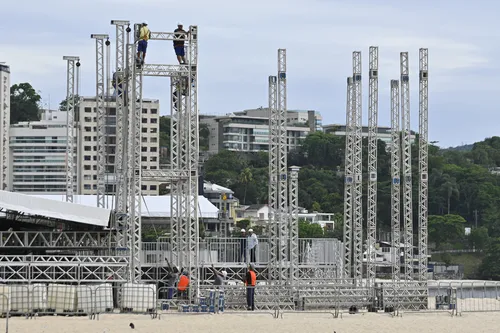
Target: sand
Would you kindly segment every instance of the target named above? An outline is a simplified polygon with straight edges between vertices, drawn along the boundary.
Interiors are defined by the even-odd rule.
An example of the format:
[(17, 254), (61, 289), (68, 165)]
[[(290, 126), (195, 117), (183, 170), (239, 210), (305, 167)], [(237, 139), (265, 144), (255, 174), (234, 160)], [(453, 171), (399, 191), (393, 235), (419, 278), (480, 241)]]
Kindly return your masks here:
[[(445, 332), (464, 333), (499, 332), (500, 320), (498, 313), (465, 313), (458, 317), (452, 317), (446, 313), (421, 313), (417, 314), (403, 313), (403, 317), (392, 317), (387, 314), (377, 314), (371, 313), (351, 315), (344, 314), (343, 318), (334, 319), (326, 314), (284, 314), (283, 319), (275, 319), (267, 314), (249, 314), (245, 313), (231, 314), (227, 313), (215, 315), (201, 315), (179, 314), (162, 315), (160, 319), (155, 319), (142, 315), (102, 315), (99, 320), (90, 320), (86, 317), (73, 317), (51, 316), (28, 319), (16, 317), (9, 319), (9, 333), (124, 333), (168, 332), (239, 333), (264, 333), (268, 332), (277, 333), (304, 333), (311, 332), (362, 333), (366, 332), (375, 333), (381, 332), (388, 333), (414, 333)], [(0, 319), (0, 332), (4, 332), (5, 326), (5, 319)], [(131, 322), (135, 324), (135, 329), (128, 328)]]

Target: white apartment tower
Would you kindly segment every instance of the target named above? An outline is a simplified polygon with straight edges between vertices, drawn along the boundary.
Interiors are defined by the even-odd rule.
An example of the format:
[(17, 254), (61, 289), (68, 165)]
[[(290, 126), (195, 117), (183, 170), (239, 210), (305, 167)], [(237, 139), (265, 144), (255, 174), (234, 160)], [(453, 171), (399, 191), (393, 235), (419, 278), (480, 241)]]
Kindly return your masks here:
[[(74, 119), (78, 122), (77, 129), (78, 133), (77, 137), (78, 147), (77, 161), (76, 165), (78, 177), (77, 182), (77, 194), (97, 194), (97, 125), (96, 102), (95, 97), (81, 97), (78, 109)], [(147, 169), (152, 170), (159, 169), (159, 100), (143, 99), (142, 120), (142, 131), (141, 140), (142, 144), (141, 163), (142, 169)], [(106, 193), (114, 193), (116, 179), (115, 175), (116, 141), (116, 101), (111, 97), (105, 101), (105, 106), (107, 111), (105, 132), (106, 136), (105, 144), (106, 158), (107, 163), (106, 168)], [(158, 195), (159, 191), (158, 183), (152, 182), (142, 182), (142, 193), (145, 195)]]
[(55, 194), (64, 194), (66, 189), (66, 122), (66, 112), (46, 110), (42, 114), (42, 118), (40, 121), (28, 122), (21, 122), (10, 126), (11, 183), (9, 189), (12, 191), (33, 194), (42, 194), (46, 193)]
[(0, 190), (8, 190), (9, 188), (10, 165), (9, 140), (10, 116), (10, 67), (1, 63), (0, 64), (0, 155), (1, 153), (0, 162)]

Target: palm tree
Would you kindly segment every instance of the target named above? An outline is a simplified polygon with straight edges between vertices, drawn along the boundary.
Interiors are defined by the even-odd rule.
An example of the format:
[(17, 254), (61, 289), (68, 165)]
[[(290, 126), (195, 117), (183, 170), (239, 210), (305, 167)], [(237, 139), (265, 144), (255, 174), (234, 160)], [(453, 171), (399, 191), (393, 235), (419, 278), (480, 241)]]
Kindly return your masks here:
[(459, 194), (459, 190), (457, 182), (455, 178), (451, 177), (447, 174), (445, 174), (443, 178), (444, 178), (443, 185), (442, 184), (444, 192), (445, 191), (447, 199), (447, 213), (450, 214), (450, 204), (452, 196), (456, 195), (457, 197)]
[(243, 169), (239, 176), (239, 182), (245, 185), (244, 190), (243, 204), (244, 203), (246, 203), (246, 199), (247, 189), (249, 183), (253, 182), (253, 177), (250, 167), (249, 169), (248, 167)]

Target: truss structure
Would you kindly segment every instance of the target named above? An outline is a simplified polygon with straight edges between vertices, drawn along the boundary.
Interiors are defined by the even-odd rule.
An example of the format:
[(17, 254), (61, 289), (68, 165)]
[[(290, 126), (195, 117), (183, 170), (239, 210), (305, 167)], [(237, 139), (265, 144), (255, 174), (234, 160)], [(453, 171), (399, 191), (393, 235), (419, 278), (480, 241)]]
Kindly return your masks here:
[(344, 188), (344, 222), (343, 241), (345, 248), (345, 260), (344, 264), (345, 272), (345, 278), (352, 278), (352, 235), (353, 213), (353, 194), (354, 172), (354, 131), (353, 126), (354, 124), (352, 104), (353, 106), (353, 78), (348, 76), (347, 81), (346, 119), (346, 130), (345, 141), (346, 145), (345, 149)]
[(354, 136), (353, 145), (354, 152), (353, 157), (354, 174), (353, 203), (353, 252), (354, 269), (353, 274), (356, 284), (361, 284), (363, 269), (362, 265), (363, 261), (363, 253), (362, 230), (363, 220), (362, 197), (362, 190), (363, 186), (362, 179), (362, 77), (361, 73), (362, 69), (362, 65), (361, 52), (355, 51), (353, 54), (353, 100), (352, 104), (353, 116), (353, 132)]
[(93, 232), (89, 231), (65, 232), (33, 231), (14, 231), (10, 232), (0, 232), (0, 248), (19, 249), (32, 249), (36, 248), (51, 249), (76, 249), (81, 250), (86, 248), (97, 249), (108, 249), (109, 245), (113, 240), (113, 235), (108, 232)]
[(115, 71), (116, 93), (116, 144), (115, 167), (116, 182), (115, 185), (115, 210), (114, 227), (117, 237), (117, 248), (123, 249), (127, 248), (130, 237), (128, 233), (126, 213), (127, 209), (127, 187), (126, 183), (127, 167), (127, 160), (124, 153), (127, 152), (128, 114), (128, 102), (127, 97), (129, 78), (129, 68), (128, 64), (130, 60), (125, 46), (130, 42), (130, 22), (121, 20), (112, 20), (111, 24), (116, 26), (116, 66)]
[(290, 168), (290, 183), (289, 194), (290, 198), (289, 202), (290, 206), (290, 223), (289, 227), (290, 235), (290, 281), (291, 285), (296, 285), (299, 281), (299, 271), (298, 267), (299, 261), (299, 241), (298, 218), (298, 183), (299, 173), (300, 167), (292, 166)]
[(279, 231), (279, 252), (278, 256), (280, 272), (279, 273), (279, 280), (280, 284), (286, 283), (289, 279), (285, 265), (287, 264), (289, 251), (289, 223), (288, 190), (287, 143), (287, 88), (286, 65), (286, 49), (278, 49), (277, 103), (278, 115), (278, 197), (278, 218), (277, 223)]
[(98, 140), (97, 145), (97, 207), (105, 208), (105, 178), (106, 158), (106, 154), (105, 150), (106, 146), (105, 124), (106, 114), (105, 101), (106, 93), (105, 89), (106, 85), (105, 74), (105, 50), (104, 45), (106, 42), (106, 52), (109, 56), (109, 35), (105, 34), (92, 34), (91, 38), (96, 40), (96, 102), (97, 124), (97, 136)]
[(64, 56), (63, 59), (67, 61), (67, 89), (66, 100), (67, 122), (67, 134), (66, 157), (66, 202), (73, 202), (73, 198), (75, 187), (74, 181), (76, 176), (75, 167), (75, 151), (76, 147), (74, 137), (74, 114), (77, 101), (76, 97), (78, 94), (78, 88), (80, 60), (78, 56)]
[(391, 80), (390, 85), (390, 91), (391, 101), (390, 105), (391, 113), (391, 188), (391, 217), (392, 243), (394, 254), (392, 260), (392, 277), (395, 282), (399, 282), (400, 278), (400, 244), (401, 240), (400, 231), (400, 227), (401, 213), (400, 215), (401, 204), (400, 200), (401, 196), (400, 183), (401, 185), (400, 154), (400, 101), (399, 80)]
[(8, 190), (10, 186), (10, 138), (9, 134), (10, 128), (10, 67), (0, 64), (0, 119), (1, 117), (0, 132), (1, 138), (0, 142), (2, 157), (0, 161), (1, 162), (0, 173), (0, 188), (3, 190)]
[(403, 196), (403, 220), (404, 230), (403, 241), (404, 245), (405, 281), (413, 280), (413, 220), (412, 197), (412, 177), (411, 154), (411, 138), (410, 105), (409, 72), (408, 52), (401, 52), (400, 56), (401, 74), (401, 100), (402, 130), (403, 135), (402, 144), (403, 172), (404, 183)]
[(279, 230), (278, 225), (278, 169), (279, 165), (278, 158), (278, 140), (279, 134), (277, 100), (277, 76), (269, 76), (269, 162), (269, 185), (268, 192), (269, 219), (270, 245), (271, 247), (269, 265), (269, 273), (272, 280), (278, 280), (279, 276), (278, 265)]
[(376, 254), (375, 250), (377, 225), (377, 161), (378, 135), (377, 131), (378, 123), (378, 47), (373, 46), (369, 48), (369, 96), (368, 135), (368, 175), (367, 216), (367, 278), (370, 286), (374, 285), (376, 274)]
[(428, 48), (421, 48), (419, 51), (419, 171), (420, 175), (419, 188), (419, 198), (418, 205), (419, 209), (418, 232), (418, 253), (419, 263), (418, 271), (419, 281), (427, 281), (428, 241)]

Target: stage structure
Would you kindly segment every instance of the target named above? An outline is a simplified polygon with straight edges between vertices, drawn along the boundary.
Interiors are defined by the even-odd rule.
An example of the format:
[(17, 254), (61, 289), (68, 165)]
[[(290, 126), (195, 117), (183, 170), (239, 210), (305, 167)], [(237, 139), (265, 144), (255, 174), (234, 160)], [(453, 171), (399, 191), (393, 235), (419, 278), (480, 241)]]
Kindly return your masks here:
[(75, 189), (76, 168), (75, 163), (75, 151), (76, 153), (74, 118), (75, 111), (78, 106), (79, 75), (80, 59), (78, 56), (64, 56), (63, 59), (67, 61), (67, 80), (66, 84), (67, 88), (66, 101), (67, 123), (66, 165), (66, 202), (73, 202), (73, 197)]

